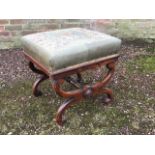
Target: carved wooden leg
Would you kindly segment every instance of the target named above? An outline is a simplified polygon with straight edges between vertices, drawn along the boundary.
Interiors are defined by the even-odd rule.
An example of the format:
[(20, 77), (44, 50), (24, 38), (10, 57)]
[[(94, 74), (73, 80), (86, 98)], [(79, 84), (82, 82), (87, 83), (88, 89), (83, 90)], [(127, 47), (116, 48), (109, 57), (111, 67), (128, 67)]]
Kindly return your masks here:
[(34, 83), (32, 88), (33, 94), (33, 95), (37, 97), (43, 94), (41, 92), (38, 88), (40, 83), (41, 83), (47, 79), (49, 78), (44, 72), (36, 68), (32, 62), (30, 60), (29, 65), (29, 67), (33, 72), (41, 75)]
[(34, 83), (32, 89), (33, 91), (33, 95), (37, 97), (42, 95), (42, 93), (38, 88), (40, 83), (41, 83), (47, 79), (48, 79), (48, 76), (44, 75), (41, 75)]
[(72, 105), (79, 101), (83, 99), (89, 98), (95, 96), (99, 94), (104, 94), (108, 97), (102, 99), (102, 103), (103, 102), (107, 104), (113, 100), (112, 90), (104, 87), (110, 82), (110, 80), (114, 72), (115, 66), (115, 61), (112, 61), (112, 62), (105, 64), (108, 69), (108, 71), (103, 80), (92, 85), (84, 84), (85, 83), (80, 84), (81, 80), (82, 78), (80, 74), (77, 74), (77, 79), (69, 77), (63, 79), (70, 83), (76, 86), (77, 82), (81, 85), (80, 86), (80, 87), (77, 86), (78, 89), (70, 91), (65, 91), (61, 88), (60, 84), (61, 85), (64, 83), (57, 79), (53, 80), (52, 81), (52, 86), (56, 93), (62, 97), (66, 98), (67, 99), (59, 108), (56, 115), (56, 121), (58, 125), (62, 126), (63, 124), (62, 118), (65, 111), (67, 109)]
[(63, 102), (63, 103), (59, 108), (56, 115), (56, 121), (58, 125), (62, 126), (63, 125), (63, 121), (62, 118), (65, 111), (66, 110), (72, 105), (76, 103), (78, 100), (73, 97), (72, 97), (68, 99)]

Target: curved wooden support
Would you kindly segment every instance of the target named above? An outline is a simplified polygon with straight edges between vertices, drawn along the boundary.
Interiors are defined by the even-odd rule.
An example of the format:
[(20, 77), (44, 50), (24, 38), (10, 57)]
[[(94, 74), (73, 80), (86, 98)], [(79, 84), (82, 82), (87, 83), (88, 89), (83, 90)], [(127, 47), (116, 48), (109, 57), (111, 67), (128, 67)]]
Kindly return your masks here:
[[(100, 58), (72, 66), (65, 68), (60, 69), (56, 71), (52, 71), (47, 68), (39, 62), (29, 55), (24, 52), (24, 54), (29, 60), (29, 67), (33, 72), (42, 75), (37, 79), (33, 85), (33, 93), (35, 96), (39, 96), (43, 93), (38, 89), (40, 84), (41, 83), (45, 80), (49, 78), (51, 78), (52, 84), (52, 86), (56, 93), (60, 96), (66, 98), (65, 102), (60, 106), (57, 112), (56, 117), (56, 123), (62, 126), (63, 122), (62, 118), (64, 113), (70, 106), (83, 99), (92, 97), (93, 96), (99, 94), (106, 94), (107, 96), (108, 97), (103, 100), (104, 103), (109, 103), (113, 98), (112, 94), (112, 90), (107, 88), (104, 88), (106, 85), (110, 80), (114, 72), (115, 68), (115, 64), (118, 59), (119, 55), (117, 54), (109, 56), (102, 58)], [(104, 65), (108, 68), (108, 72), (107, 73), (101, 82), (97, 82), (97, 83), (92, 85), (84, 84), (82, 77), (80, 73), (89, 69), (93, 69), (100, 66)], [(63, 90), (60, 86), (64, 83), (64, 79), (65, 80), (77, 88), (76, 90), (68, 91)], [(78, 75), (77, 76), (76, 78), (70, 77), (74, 74)]]
[(47, 79), (49, 78), (49, 77), (45, 75), (41, 75), (34, 83), (32, 88), (33, 94), (33, 95), (37, 97), (42, 95), (42, 93), (38, 88), (40, 84), (41, 83)]
[[(58, 125), (62, 126), (63, 124), (62, 117), (65, 111), (66, 110), (72, 105), (84, 98), (89, 98), (95, 95), (100, 94), (106, 94), (106, 98), (104, 98), (103, 97), (102, 102), (107, 104), (111, 102), (113, 99), (112, 90), (107, 88), (104, 88), (104, 86), (108, 83), (112, 76), (114, 72), (115, 62), (114, 62), (106, 65), (107, 69), (108, 67), (108, 72), (104, 78), (103, 81), (97, 83), (91, 86), (87, 85), (85, 85), (80, 89), (75, 90), (71, 91), (64, 91), (60, 86), (62, 83), (63, 85), (64, 80), (53, 80), (52, 85), (56, 93), (62, 97), (67, 98), (65, 101), (59, 108), (56, 115), (56, 121)], [(80, 76), (77, 78), (81, 79), (81, 75), (77, 75)]]
[(29, 68), (35, 73), (40, 74), (42, 75), (34, 82), (32, 89), (33, 93), (33, 95), (37, 97), (42, 95), (42, 93), (38, 88), (40, 84), (41, 83), (50, 77), (47, 75), (42, 71), (36, 68), (32, 62), (30, 60), (29, 64)]
[(63, 124), (63, 118), (62, 118), (65, 111), (66, 110), (71, 106), (76, 103), (77, 103), (78, 99), (77, 99), (73, 97), (72, 97), (68, 99), (63, 102), (63, 103), (59, 108), (56, 115), (56, 121), (58, 125), (62, 126)]
[(56, 82), (56, 80), (52, 82), (52, 86), (55, 91), (58, 95), (62, 97), (67, 98), (73, 97), (73, 96), (78, 98), (82, 98), (82, 90), (80, 89), (75, 90), (71, 91), (63, 91), (65, 90), (61, 89), (60, 84), (62, 84), (62, 81), (61, 80), (57, 80)]
[(32, 62), (30, 60), (29, 65), (29, 67), (33, 72), (39, 74), (44, 75), (46, 74), (42, 71), (36, 68)]
[(110, 80), (114, 73), (115, 69), (115, 62), (116, 61), (112, 62), (106, 65), (106, 67), (107, 67), (109, 71), (108, 72), (104, 78), (103, 81), (99, 82), (98, 82), (92, 86), (93, 90), (96, 91), (96, 90), (101, 88), (105, 86)]
[(87, 91), (89, 95), (88, 96), (90, 96), (90, 89), (92, 91), (91, 94), (92, 94), (91, 96), (97, 94), (98, 90), (102, 89), (110, 80), (114, 72), (115, 66), (115, 62), (116, 61), (112, 62), (106, 65), (106, 66), (109, 70), (107, 74), (104, 78), (103, 81), (99, 82), (98, 82), (95, 84), (91, 86), (87, 85), (86, 84), (83, 88), (71, 91), (65, 91), (61, 89), (60, 84), (63, 84), (62, 80), (53, 80), (52, 82), (52, 86), (55, 91), (58, 95), (62, 97), (67, 98), (73, 97), (82, 98), (87, 96), (87, 95)]

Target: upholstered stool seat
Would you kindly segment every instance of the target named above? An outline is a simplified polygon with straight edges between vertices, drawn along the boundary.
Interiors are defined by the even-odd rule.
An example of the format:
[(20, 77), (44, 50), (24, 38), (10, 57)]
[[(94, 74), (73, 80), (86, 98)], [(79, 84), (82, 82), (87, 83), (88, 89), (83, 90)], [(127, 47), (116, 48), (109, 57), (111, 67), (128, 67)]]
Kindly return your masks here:
[[(35, 96), (39, 96), (43, 93), (38, 89), (40, 83), (41, 83), (47, 79), (49, 79), (54, 90), (58, 95), (66, 99), (62, 105), (59, 108), (56, 115), (56, 119), (57, 124), (62, 125), (63, 123), (62, 117), (64, 112), (75, 103), (79, 103), (80, 100), (89, 98), (95, 96), (99, 94), (105, 94), (106, 98), (102, 98), (102, 102), (106, 104), (113, 100), (112, 90), (105, 87), (110, 80), (115, 70), (115, 65), (117, 61), (119, 56), (118, 51), (121, 45), (121, 40), (106, 34), (95, 31), (79, 28), (69, 28), (71, 29), (66, 29), (46, 32), (42, 32), (25, 36), (20, 39), (22, 43), (24, 48), (23, 52), (25, 56), (29, 61), (29, 66), (32, 71), (42, 75), (33, 83), (33, 93)], [(87, 70), (91, 70), (103, 66), (107, 68), (104, 76), (102, 81), (97, 81), (94, 83), (89, 84), (85, 82), (82, 77), (82, 73)], [(64, 90), (62, 86), (65, 81), (72, 85), (76, 89), (69, 91)]]
[(108, 56), (114, 54), (119, 50), (121, 43), (122, 42), (118, 39), (109, 35), (85, 29), (79, 28), (73, 28), (69, 29), (66, 29), (54, 31), (44, 32), (29, 35), (22, 37), (22, 42), (24, 47), (27, 49), (26, 52), (38, 61), (43, 64), (48, 68), (54, 70), (60, 69), (77, 64), (98, 58)]

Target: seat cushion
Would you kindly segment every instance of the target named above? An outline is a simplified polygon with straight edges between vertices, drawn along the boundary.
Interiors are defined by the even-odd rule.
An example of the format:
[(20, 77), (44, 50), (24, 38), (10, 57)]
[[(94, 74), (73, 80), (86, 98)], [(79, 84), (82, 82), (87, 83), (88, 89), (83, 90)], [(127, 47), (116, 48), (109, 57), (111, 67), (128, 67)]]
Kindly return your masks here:
[(116, 54), (119, 49), (120, 49), (121, 41), (120, 39), (113, 37), (109, 35), (94, 31), (80, 28), (71, 28), (69, 29), (65, 29), (53, 31), (44, 32), (23, 36), (21, 39), (23, 45), (26, 53), (31, 56), (46, 67), (51, 70), (56, 70), (61, 69), (66, 67), (84, 62), (102, 57), (103, 57), (111, 55)]

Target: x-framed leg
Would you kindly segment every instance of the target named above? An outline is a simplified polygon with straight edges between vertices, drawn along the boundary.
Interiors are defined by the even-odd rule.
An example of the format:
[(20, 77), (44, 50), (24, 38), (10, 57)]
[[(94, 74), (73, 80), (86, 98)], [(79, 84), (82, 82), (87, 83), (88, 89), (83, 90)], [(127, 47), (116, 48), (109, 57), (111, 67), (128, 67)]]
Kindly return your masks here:
[[(109, 82), (115, 70), (115, 64), (117, 59), (113, 59), (110, 61), (105, 61), (105, 64), (102, 64), (107, 67), (108, 71), (106, 75), (101, 82), (98, 82), (92, 85), (84, 84), (80, 72), (77, 72), (77, 78), (73, 78), (69, 76), (67, 76), (63, 78), (52, 78), (52, 75), (51, 77), (41, 70), (37, 69), (31, 61), (29, 62), (29, 66), (32, 71), (41, 75), (34, 83), (33, 86), (33, 92), (34, 96), (39, 96), (42, 94), (40, 90), (38, 88), (41, 83), (46, 80), (50, 78), (51, 82), (53, 88), (58, 95), (66, 99), (58, 109), (55, 119), (58, 125), (62, 126), (63, 124), (63, 115), (68, 108), (75, 104), (78, 104), (81, 100), (86, 99), (99, 94), (105, 94), (107, 97), (103, 99), (103, 102), (107, 104), (111, 102), (113, 99), (112, 90), (108, 88), (106, 88), (106, 86)], [(61, 87), (61, 86), (64, 82), (65, 81), (66, 81), (71, 84), (77, 88), (76, 90), (68, 91), (64, 91)]]
[(60, 85), (62, 85), (64, 81), (62, 80), (56, 80), (52, 82), (52, 86), (56, 93), (60, 96), (67, 99), (63, 102), (63, 103), (59, 108), (56, 115), (56, 121), (58, 125), (62, 126), (63, 124), (63, 115), (66, 110), (74, 104), (78, 104), (80, 100), (92, 97), (93, 96), (100, 94), (106, 94), (107, 96), (108, 97), (104, 98), (103, 102), (107, 104), (111, 102), (113, 99), (112, 90), (108, 88), (105, 88), (106, 84), (107, 85), (111, 78), (114, 72), (115, 66), (115, 60), (114, 62), (106, 64), (106, 66), (108, 69), (109, 70), (107, 74), (103, 80), (104, 81), (98, 82), (96, 84), (89, 86), (91, 85), (85, 85), (81, 88), (76, 90), (70, 91), (66, 91), (62, 90)]

